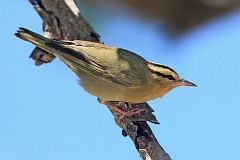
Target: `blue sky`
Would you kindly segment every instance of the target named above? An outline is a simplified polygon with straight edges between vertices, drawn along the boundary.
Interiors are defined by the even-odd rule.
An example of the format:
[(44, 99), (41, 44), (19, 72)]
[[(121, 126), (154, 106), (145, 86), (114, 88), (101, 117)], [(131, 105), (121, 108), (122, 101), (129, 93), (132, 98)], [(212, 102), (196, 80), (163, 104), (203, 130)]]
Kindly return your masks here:
[[(171, 155), (172, 159), (180, 160), (225, 159), (239, 159), (240, 130), (239, 126), (240, 118), (239, 85), (240, 55), (240, 11), (234, 11), (226, 15), (205, 23), (176, 39), (172, 40), (159, 27), (153, 20), (144, 22), (135, 17), (130, 11), (114, 13), (106, 10), (99, 16), (94, 12), (89, 20), (106, 44), (117, 46), (128, 49), (137, 53), (149, 60), (162, 63), (171, 66), (184, 78), (197, 84), (198, 88), (184, 87), (179, 87), (162, 98), (149, 102), (154, 109), (157, 117), (161, 124), (157, 125), (150, 124), (157, 138), (166, 151)], [(56, 59), (50, 64), (36, 67), (28, 57), (34, 46), (13, 37), (18, 27), (25, 27), (42, 34), (41, 20), (28, 1), (12, 1), (3, 1), (1, 6), (0, 17), (2, 21), (0, 33), (1, 50), (0, 59), (1, 88), (0, 95), (1, 99), (0, 106), (0, 159), (9, 160), (36, 160), (99, 159), (137, 159), (139, 156), (130, 140), (121, 136), (121, 130), (115, 124), (112, 116), (105, 106), (98, 104), (95, 98), (84, 91), (77, 83), (77, 77), (63, 63)], [(83, 14), (87, 14), (88, 9), (84, 9)]]

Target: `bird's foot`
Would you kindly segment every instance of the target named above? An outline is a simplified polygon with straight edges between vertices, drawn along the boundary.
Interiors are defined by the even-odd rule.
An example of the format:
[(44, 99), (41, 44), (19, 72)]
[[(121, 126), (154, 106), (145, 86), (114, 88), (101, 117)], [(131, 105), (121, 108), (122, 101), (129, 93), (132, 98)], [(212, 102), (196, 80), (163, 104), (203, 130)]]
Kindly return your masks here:
[(123, 111), (122, 109), (121, 116), (116, 119), (116, 120), (119, 124), (121, 120), (126, 117), (129, 117), (140, 114), (142, 112), (147, 110), (143, 108), (137, 108), (127, 111)]
[(98, 99), (99, 102), (106, 105), (111, 109), (121, 114), (121, 116), (119, 116), (116, 120), (118, 124), (123, 118), (127, 117), (131, 117), (135, 115), (137, 115), (144, 111), (146, 111), (146, 109), (144, 108), (135, 108), (128, 111), (125, 111), (117, 107), (117, 105), (108, 101), (103, 101), (105, 100)]

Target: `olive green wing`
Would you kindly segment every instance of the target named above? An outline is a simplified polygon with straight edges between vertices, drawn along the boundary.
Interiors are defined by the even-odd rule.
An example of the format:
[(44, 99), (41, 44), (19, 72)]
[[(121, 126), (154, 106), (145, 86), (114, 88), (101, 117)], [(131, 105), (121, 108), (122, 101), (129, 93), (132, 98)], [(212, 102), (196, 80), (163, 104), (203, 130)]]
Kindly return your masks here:
[(117, 82), (123, 84), (127, 86), (132, 87), (138, 86), (147, 81), (147, 76), (146, 76), (149, 72), (147, 65), (146, 60), (134, 53), (123, 49), (107, 46), (103, 44), (77, 40), (78, 41), (75, 41), (67, 42), (69, 47), (75, 50), (79, 51), (89, 59), (90, 63), (95, 65), (102, 69), (99, 74), (104, 77), (114, 82)]
[[(58, 57), (72, 69), (76, 74), (80, 76), (78, 70), (84, 71), (85, 72), (99, 79), (105, 80), (105, 81), (117, 83), (117, 84), (127, 86), (133, 86), (136, 84), (130, 82), (126, 80), (126, 81), (120, 78), (117, 78), (114, 73), (110, 72), (109, 71), (105, 66), (100, 63), (97, 63), (97, 61), (94, 61), (94, 58), (90, 56), (89, 52), (93, 52), (89, 51), (89, 47), (79, 47), (75, 45), (69, 41), (56, 41), (54, 42), (55, 43), (51, 42), (46, 43), (46, 46), (50, 47), (55, 49), (59, 55), (55, 55)], [(88, 48), (88, 50), (85, 49)]]

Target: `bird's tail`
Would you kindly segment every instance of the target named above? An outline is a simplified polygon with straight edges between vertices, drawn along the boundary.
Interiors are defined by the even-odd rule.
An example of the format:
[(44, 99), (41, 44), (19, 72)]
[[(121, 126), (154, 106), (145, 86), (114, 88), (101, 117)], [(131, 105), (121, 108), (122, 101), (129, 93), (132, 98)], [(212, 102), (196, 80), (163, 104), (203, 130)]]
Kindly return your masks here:
[(93, 64), (89, 59), (82, 51), (77, 49), (78, 48), (69, 47), (70, 44), (71, 46), (71, 42), (67, 43), (63, 41), (58, 41), (50, 39), (24, 28), (19, 28), (19, 29), (15, 35), (19, 38), (32, 43), (33, 44), (51, 54), (52, 54), (60, 59), (66, 64), (77, 74), (78, 74), (78, 69), (84, 70), (84, 71), (90, 73), (88, 74), (96, 75), (99, 71), (99, 67)]
[(52, 40), (45, 37), (41, 35), (24, 28), (20, 27), (15, 35), (19, 38), (26, 41), (30, 42), (35, 45), (39, 48), (40, 48), (50, 53), (53, 54), (58, 57), (58, 55), (56, 55), (53, 53), (52, 53), (52, 49), (47, 46), (46, 47), (46, 43), (51, 42), (49, 41), (53, 41)]
[[(19, 38), (26, 41), (30, 42), (38, 47), (55, 56), (59, 58), (72, 69), (75, 71), (75, 70), (77, 66), (75, 65), (81, 65), (86, 59), (84, 56), (78, 53), (74, 50), (66, 47), (58, 41), (49, 39), (41, 35), (24, 28), (22, 28), (20, 27), (15, 35)], [(74, 58), (78, 58), (78, 63), (74, 62), (73, 61)]]

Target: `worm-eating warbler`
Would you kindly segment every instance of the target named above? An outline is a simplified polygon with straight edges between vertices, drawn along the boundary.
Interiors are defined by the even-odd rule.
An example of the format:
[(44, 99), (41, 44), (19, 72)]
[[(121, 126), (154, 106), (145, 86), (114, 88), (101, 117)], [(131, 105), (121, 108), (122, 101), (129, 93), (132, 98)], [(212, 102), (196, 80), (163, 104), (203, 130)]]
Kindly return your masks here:
[(80, 84), (86, 91), (103, 100), (110, 101), (120, 101), (134, 103), (142, 103), (162, 96), (177, 86), (196, 86), (196, 85), (186, 80), (181, 79), (179, 75), (170, 67), (160, 64), (147, 61), (140, 56), (130, 51), (124, 49), (112, 47), (103, 44), (80, 40), (68, 41), (54, 40), (46, 38), (38, 34), (23, 28), (19, 28), (18, 32), (14, 35), (22, 39), (30, 42), (39, 48), (57, 57), (70, 67), (73, 72), (75, 72), (80, 79)]

